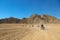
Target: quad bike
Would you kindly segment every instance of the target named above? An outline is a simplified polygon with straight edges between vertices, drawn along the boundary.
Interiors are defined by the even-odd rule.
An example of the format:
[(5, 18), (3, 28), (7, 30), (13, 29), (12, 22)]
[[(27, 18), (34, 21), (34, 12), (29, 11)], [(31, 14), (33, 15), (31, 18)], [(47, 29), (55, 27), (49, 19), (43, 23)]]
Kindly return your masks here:
[(45, 28), (42, 23), (41, 28), (43, 31)]

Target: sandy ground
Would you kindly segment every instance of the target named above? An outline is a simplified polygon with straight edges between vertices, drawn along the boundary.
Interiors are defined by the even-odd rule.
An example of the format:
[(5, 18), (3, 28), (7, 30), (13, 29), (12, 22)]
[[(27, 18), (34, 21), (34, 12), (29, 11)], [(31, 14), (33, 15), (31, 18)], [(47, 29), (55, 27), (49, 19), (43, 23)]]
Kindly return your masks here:
[(39, 26), (38, 28), (36, 24), (34, 27), (29, 27), (31, 26), (27, 27), (23, 27), (19, 24), (0, 24), (0, 40), (60, 40), (60, 24), (46, 24), (44, 25), (46, 29), (45, 30), (41, 30), (41, 28)]

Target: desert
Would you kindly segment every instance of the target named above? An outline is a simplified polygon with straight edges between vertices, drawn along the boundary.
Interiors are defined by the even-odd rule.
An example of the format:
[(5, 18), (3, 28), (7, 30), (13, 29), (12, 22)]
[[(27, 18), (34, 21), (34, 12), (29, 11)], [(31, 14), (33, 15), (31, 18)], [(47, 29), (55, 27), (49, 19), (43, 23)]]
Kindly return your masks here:
[[(45, 30), (41, 30), (40, 26), (39, 28), (38, 26), (37, 28), (38, 24), (34, 24), (33, 28), (31, 25), (33, 24), (0, 24), (0, 40), (60, 40), (60, 24), (44, 24), (45, 28)], [(21, 25), (27, 25), (28, 27), (25, 26), (25, 27)]]

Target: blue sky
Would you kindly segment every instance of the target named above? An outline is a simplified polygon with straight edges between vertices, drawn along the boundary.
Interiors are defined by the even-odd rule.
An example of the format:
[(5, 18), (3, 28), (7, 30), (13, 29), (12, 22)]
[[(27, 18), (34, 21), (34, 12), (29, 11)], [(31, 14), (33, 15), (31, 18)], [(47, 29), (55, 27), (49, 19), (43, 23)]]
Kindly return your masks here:
[(34, 14), (41, 14), (39, 15), (44, 14), (45, 14), (57, 17), (58, 18), (60, 18), (60, 0), (0, 0), (0, 18), (5, 18), (12, 17), (21, 18), (26, 17), (26, 18)]

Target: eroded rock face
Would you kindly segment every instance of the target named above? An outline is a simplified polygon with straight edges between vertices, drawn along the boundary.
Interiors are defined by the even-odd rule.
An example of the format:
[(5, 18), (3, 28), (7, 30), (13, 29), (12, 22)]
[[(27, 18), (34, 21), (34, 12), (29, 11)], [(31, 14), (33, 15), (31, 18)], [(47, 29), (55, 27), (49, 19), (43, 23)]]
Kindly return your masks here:
[(28, 18), (28, 23), (60, 23), (60, 20), (52, 16), (51, 16), (44, 14), (40, 16), (40, 15), (35, 14), (33, 15)]
[(42, 19), (43, 17), (46, 21), (47, 19), (47, 23), (60, 23), (60, 20), (55, 17), (47, 15), (43, 14), (45, 15), (42, 15)]
[(29, 17), (28, 20), (29, 23), (38, 23), (41, 19), (42, 18), (38, 15), (36, 14), (34, 15)]

